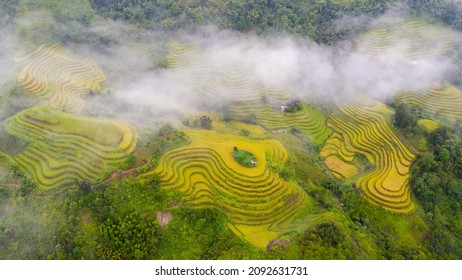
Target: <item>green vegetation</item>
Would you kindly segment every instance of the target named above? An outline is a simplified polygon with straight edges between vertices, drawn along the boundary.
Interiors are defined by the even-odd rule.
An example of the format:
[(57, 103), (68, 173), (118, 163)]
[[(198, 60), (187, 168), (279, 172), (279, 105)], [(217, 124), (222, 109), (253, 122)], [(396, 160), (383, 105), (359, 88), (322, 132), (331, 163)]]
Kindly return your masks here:
[(409, 106), (409, 105), (403, 103), (398, 105), (395, 111), (394, 120), (394, 125), (399, 128), (404, 129), (409, 128), (413, 128), (417, 124), (417, 120), (421, 114), (419, 114), (418, 110)]
[(426, 242), (427, 245), (437, 258), (446, 259), (459, 259), (462, 255), (461, 247), (457, 244), (461, 226), (462, 212), (460, 205), (462, 177), (462, 139), (445, 125), (429, 133), (428, 140), (430, 144), (430, 150), (418, 157), (416, 164), (411, 173), (411, 183), (414, 187), (414, 193), (421, 203), (425, 211), (431, 216), (430, 225), (431, 233)]
[(291, 101), (290, 101), (286, 108), (285, 107), (284, 112), (290, 113), (294, 113), (303, 109), (303, 107), (302, 103), (298, 100), (293, 100)]
[(244, 150), (240, 150), (236, 147), (234, 147), (233, 150), (233, 156), (236, 161), (242, 165), (246, 167), (254, 167), (257, 165), (257, 161), (254, 155), (250, 152)]
[(428, 1), (408, 0), (409, 7), (414, 14), (418, 16), (425, 16), (439, 20), (454, 28), (458, 30), (462, 30), (462, 24), (461, 20), (459, 16), (462, 11), (462, 7), (456, 2), (452, 1)]
[(107, 0), (92, 0), (93, 7), (102, 15), (135, 23), (139, 23), (149, 28), (156, 29), (161, 28), (165, 30), (192, 29), (202, 25), (214, 24), (222, 28), (238, 30), (243, 32), (254, 31), (258, 33), (265, 33), (270, 30), (283, 31), (304, 36), (308, 36), (318, 42), (325, 43), (331, 43), (347, 37), (353, 34), (356, 30), (347, 24), (341, 25), (336, 29), (331, 26), (344, 15), (355, 16), (362, 14), (373, 16), (379, 15), (387, 9), (393, 1), (388, 0), (384, 1), (369, 0), (365, 1), (323, 1), (315, 0), (296, 2), (286, 0), (280, 1), (258, 1), (254, 0), (248, 1), (191, 1), (185, 2), (173, 0), (169, 1), (157, 1), (145, 0), (137, 1), (123, 0), (119, 1)]
[(200, 126), (201, 127), (205, 129), (211, 129), (212, 125), (212, 121), (210, 117), (205, 115), (203, 116), (201, 116), (199, 120)]

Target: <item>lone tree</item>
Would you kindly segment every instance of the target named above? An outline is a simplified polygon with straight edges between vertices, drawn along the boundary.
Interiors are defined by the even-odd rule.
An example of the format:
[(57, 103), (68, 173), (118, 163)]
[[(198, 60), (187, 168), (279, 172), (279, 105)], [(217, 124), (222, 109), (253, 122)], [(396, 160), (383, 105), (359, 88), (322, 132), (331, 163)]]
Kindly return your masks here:
[(255, 113), (251, 113), (251, 114), (245, 116), (240, 120), (243, 122), (248, 124), (252, 124), (255, 125), (256, 123), (256, 115)]
[(208, 130), (211, 129), (212, 123), (212, 121), (210, 117), (206, 115), (202, 115), (204, 116), (201, 116), (199, 120), (201, 128), (208, 129)]
[(411, 108), (409, 105), (405, 104), (401, 104), (397, 106), (395, 114), (395, 126), (399, 128), (405, 129), (409, 127), (414, 127), (417, 122), (417, 117), (418, 113), (416, 109)]
[(287, 103), (286, 102), (286, 107), (283, 112), (292, 113), (299, 111), (303, 109), (302, 104), (299, 99), (295, 99), (293, 100), (292, 100)]
[(85, 179), (81, 180), (75, 180), (75, 184), (77, 185), (79, 189), (83, 194), (87, 194), (91, 192), (92, 191), (92, 187), (91, 183), (88, 179)]

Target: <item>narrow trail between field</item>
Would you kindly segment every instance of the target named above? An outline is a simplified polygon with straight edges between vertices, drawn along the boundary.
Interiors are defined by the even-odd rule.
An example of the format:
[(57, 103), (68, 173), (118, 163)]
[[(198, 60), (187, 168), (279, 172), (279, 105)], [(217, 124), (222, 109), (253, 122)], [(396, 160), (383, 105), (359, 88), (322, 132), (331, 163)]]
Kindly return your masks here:
[(16, 189), (19, 189), (20, 187), (20, 185), (16, 183), (4, 183), (0, 184), (1, 185), (6, 186), (10, 186)]
[(125, 170), (120, 171), (122, 172), (114, 171), (111, 175), (111, 176), (102, 182), (96, 185), (97, 186), (102, 185), (100, 184), (105, 183), (113, 181), (114, 179), (118, 179), (125, 178), (125, 177), (134, 173), (138, 167), (135, 167)]

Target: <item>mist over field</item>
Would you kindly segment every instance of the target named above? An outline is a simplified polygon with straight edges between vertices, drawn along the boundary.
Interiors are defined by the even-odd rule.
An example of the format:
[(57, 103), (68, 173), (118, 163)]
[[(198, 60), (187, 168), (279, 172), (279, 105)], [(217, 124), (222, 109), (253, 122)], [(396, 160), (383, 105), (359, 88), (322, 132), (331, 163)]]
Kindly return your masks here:
[(7, 81), (15, 78), (14, 75), (15, 75), (14, 71), (15, 67), (13, 59), (18, 43), (12, 30), (8, 28), (4, 28), (0, 27), (0, 43), (1, 41), (0, 50), (0, 86), (4, 86)]
[[(25, 36), (21, 40), (21, 34), (34, 34), (30, 26), (38, 26), (38, 33), (46, 34), (39, 42), (49, 44), (57, 34), (82, 34), (79, 42), (71, 42), (64, 46), (69, 51), (86, 59), (94, 60), (108, 78), (103, 91), (111, 96), (111, 101), (101, 107), (94, 102), (95, 114), (107, 115), (115, 108), (118, 118), (134, 118), (146, 120), (140, 113), (164, 114), (170, 112), (188, 115), (202, 105), (201, 88), (212, 82), (219, 72), (224, 74), (234, 69), (244, 69), (252, 75), (253, 82), (267, 88), (287, 90), (292, 96), (304, 98), (308, 101), (330, 101), (337, 98), (343, 99), (355, 92), (386, 100), (401, 90), (414, 90), (427, 87), (432, 83), (442, 81), (455, 67), (450, 59), (442, 55), (424, 59), (411, 58), (405, 52), (409, 47), (405, 41), (387, 48), (378, 56), (365, 53), (355, 47), (355, 37), (332, 46), (320, 45), (309, 40), (278, 34), (260, 36), (220, 30), (212, 26), (204, 26), (195, 33), (174, 34), (151, 31), (114, 20), (102, 19), (92, 23), (88, 26), (57, 24), (49, 13), (34, 11), (16, 19), (14, 23), (2, 28), (0, 35), (2, 42), (0, 49), (0, 61), (2, 65), (1, 81), (14, 79), (14, 69), (11, 58), (16, 50), (23, 55), (39, 46), (36, 35)], [(201, 49), (201, 56), (181, 70), (158, 68), (158, 62), (168, 53), (169, 41), (192, 43)], [(356, 28), (366, 30), (370, 27), (404, 21), (395, 8), (373, 22), (365, 16), (338, 20), (338, 25), (348, 21)], [(197, 72), (193, 63), (206, 61), (206, 72)], [(214, 104), (224, 100), (208, 100)], [(47, 35), (47, 27), (53, 30)], [(191, 80), (195, 81), (195, 86), (191, 86)], [(105, 109), (105, 105), (115, 107)], [(131, 111), (136, 110), (136, 117)]]
[[(344, 98), (353, 92), (367, 95), (384, 101), (402, 90), (415, 90), (429, 87), (433, 83), (443, 81), (447, 75), (456, 69), (451, 59), (443, 55), (439, 55), (423, 59), (410, 57), (405, 51), (410, 48), (405, 41), (387, 48), (378, 56), (369, 54), (355, 48), (354, 39), (342, 42), (335, 46), (326, 46), (317, 44), (308, 40), (279, 35), (260, 37), (251, 34), (245, 35), (219, 30), (206, 35), (189, 34), (181, 36), (175, 35), (164, 36), (164, 40), (170, 40), (194, 44), (201, 49), (201, 57), (192, 61), (192, 65), (185, 65), (180, 72), (175, 69), (160, 69), (156, 67), (156, 58), (145, 49), (139, 49), (127, 34), (115, 37), (117, 42), (102, 55), (98, 53), (94, 54), (109, 76), (118, 77), (109, 84), (110, 91), (118, 101), (132, 105), (151, 108), (153, 110), (190, 112), (192, 107), (201, 103), (201, 92), (200, 87), (212, 82), (217, 73), (225, 74), (237, 68), (249, 71), (254, 82), (268, 88), (288, 90), (292, 96), (304, 98), (308, 101), (330, 101), (334, 98)], [(197, 72), (194, 63), (203, 62), (208, 67), (207, 71)], [(379, 22), (390, 21), (397, 22), (400, 18), (380, 18)], [(155, 33), (150, 36), (140, 38), (140, 42), (149, 42), (146, 38), (156, 38)], [(190, 85), (192, 80), (199, 84), (199, 88)], [(98, 26), (95, 30), (104, 30), (103, 26)], [(160, 42), (151, 42), (154, 46)], [(371, 26), (377, 25), (372, 21)], [(212, 100), (218, 102), (224, 100)]]

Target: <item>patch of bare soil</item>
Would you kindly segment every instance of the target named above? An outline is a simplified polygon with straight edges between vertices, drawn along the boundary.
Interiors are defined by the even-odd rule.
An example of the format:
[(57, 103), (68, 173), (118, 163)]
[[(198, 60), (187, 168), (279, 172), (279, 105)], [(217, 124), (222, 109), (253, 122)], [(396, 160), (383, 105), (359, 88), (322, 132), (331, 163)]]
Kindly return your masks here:
[(276, 239), (272, 240), (267, 246), (267, 250), (270, 251), (271, 251), (273, 247), (277, 246), (281, 246), (281, 247), (285, 248), (285, 247), (288, 243), (292, 242), (293, 239), (291, 238), (289, 239), (284, 240)]
[(119, 178), (121, 179), (129, 175), (134, 173), (136, 171), (137, 167), (134, 167), (127, 170), (124, 170), (120, 172), (116, 171), (111, 174), (111, 176), (102, 182), (97, 184), (96, 187), (100, 186), (102, 183), (106, 183), (114, 180), (115, 179)]
[(171, 212), (167, 211), (167, 212), (158, 211), (157, 214), (157, 218), (159, 222), (161, 227), (163, 227), (169, 223), (172, 217), (172, 216)]
[(89, 213), (85, 212), (82, 214), (82, 221), (86, 224), (90, 224), (90, 217)]

